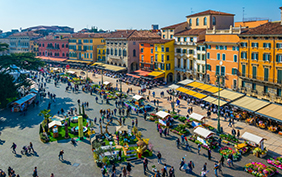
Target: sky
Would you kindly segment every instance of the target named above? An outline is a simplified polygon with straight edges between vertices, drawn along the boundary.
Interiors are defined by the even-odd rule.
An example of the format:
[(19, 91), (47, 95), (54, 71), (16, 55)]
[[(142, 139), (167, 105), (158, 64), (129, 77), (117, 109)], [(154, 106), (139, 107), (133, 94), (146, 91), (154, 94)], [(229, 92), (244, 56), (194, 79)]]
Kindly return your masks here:
[(243, 6), (245, 9), (245, 18), (257, 17), (262, 18), (267, 18), (273, 21), (281, 20), (280, 11), (279, 7), (282, 6), (282, 0), (238, 0), (234, 1), (220, 0), (0, 0), (0, 29), (5, 32), (13, 29), (17, 29), (40, 25), (52, 25), (69, 26), (78, 31), (83, 28), (95, 26), (99, 29), (109, 30), (122, 29), (150, 29), (152, 24), (159, 24), (159, 28), (186, 21), (186, 16), (191, 14), (207, 10), (213, 10), (231, 13), (235, 14), (235, 21), (242, 21), (243, 13)]

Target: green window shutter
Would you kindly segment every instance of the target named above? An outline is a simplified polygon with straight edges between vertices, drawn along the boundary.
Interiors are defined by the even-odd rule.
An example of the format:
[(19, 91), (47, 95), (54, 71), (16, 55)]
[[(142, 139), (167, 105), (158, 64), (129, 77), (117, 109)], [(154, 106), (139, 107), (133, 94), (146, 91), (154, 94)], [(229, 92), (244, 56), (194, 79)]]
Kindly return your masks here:
[(265, 54), (263, 54), (263, 61), (265, 61)]
[(279, 57), (278, 59), (279, 55), (276, 55), (276, 62), (279, 62)]

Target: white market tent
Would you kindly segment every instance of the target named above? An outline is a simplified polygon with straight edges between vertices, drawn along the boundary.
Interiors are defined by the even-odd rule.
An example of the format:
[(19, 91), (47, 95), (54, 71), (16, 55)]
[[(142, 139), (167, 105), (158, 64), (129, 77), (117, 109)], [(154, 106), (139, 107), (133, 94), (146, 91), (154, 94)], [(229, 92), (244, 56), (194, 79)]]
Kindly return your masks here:
[(141, 99), (145, 98), (144, 97), (140, 95), (136, 95), (132, 97), (134, 98), (133, 99), (137, 100), (138, 101)]
[(128, 131), (128, 126), (126, 125), (124, 126), (116, 126), (116, 132), (121, 131)]
[(109, 85), (111, 83), (107, 81), (106, 81), (102, 83), (105, 85)]
[(77, 72), (73, 71), (67, 71), (68, 74), (75, 74)]
[(169, 88), (174, 89), (176, 89), (180, 87), (181, 86), (175, 85), (177, 84), (173, 84), (169, 86)]
[(188, 117), (199, 121), (203, 121), (201, 120), (205, 119), (205, 116), (199, 115), (201, 114), (193, 113)]
[(178, 82), (178, 84), (185, 85), (189, 84), (195, 81), (193, 80), (188, 79)]
[(59, 70), (59, 68), (53, 68), (54, 72), (55, 71)]
[(156, 113), (157, 116), (163, 119), (170, 115), (169, 113), (162, 111), (160, 111)]
[(32, 99), (35, 98), (36, 94), (35, 93), (31, 93), (22, 98), (14, 102), (15, 103), (21, 105), (27, 101)]
[(194, 131), (194, 133), (206, 139), (210, 137), (212, 135), (214, 135), (214, 132), (211, 131), (201, 127), (197, 127)]
[(47, 127), (51, 128), (56, 125), (58, 126), (62, 126), (61, 122), (59, 121), (53, 121), (47, 125), (49, 126)]
[(263, 140), (265, 140), (265, 138), (263, 138), (248, 132), (245, 132), (242, 136), (243, 139), (253, 142), (259, 145), (260, 145)]

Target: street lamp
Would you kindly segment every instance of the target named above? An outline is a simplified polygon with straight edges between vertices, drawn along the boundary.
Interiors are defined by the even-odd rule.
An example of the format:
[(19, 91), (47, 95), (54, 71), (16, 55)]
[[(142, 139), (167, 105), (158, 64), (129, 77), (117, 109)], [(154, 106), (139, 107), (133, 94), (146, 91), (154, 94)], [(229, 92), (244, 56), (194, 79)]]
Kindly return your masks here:
[(175, 106), (174, 102), (175, 98), (175, 93), (176, 93), (174, 89), (173, 88), (173, 93), (172, 91), (173, 97), (173, 102), (171, 104), (172, 108), (172, 112), (175, 112)]
[(218, 76), (218, 111), (217, 109), (218, 113), (218, 123), (217, 128), (219, 134), (221, 132), (220, 119), (220, 79), (222, 76), (221, 75), (221, 71), (222, 61), (220, 61), (220, 63), (218, 64), (220, 64)]

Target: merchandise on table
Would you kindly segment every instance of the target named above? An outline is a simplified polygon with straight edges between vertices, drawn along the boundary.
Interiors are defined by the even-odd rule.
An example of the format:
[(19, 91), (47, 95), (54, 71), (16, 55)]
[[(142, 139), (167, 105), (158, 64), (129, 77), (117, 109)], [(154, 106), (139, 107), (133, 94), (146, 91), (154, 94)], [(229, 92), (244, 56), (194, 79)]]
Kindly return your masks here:
[(238, 160), (239, 156), (240, 158), (240, 153), (235, 151), (236, 150), (231, 149), (233, 148), (227, 147), (226, 146), (221, 148), (220, 147), (220, 151), (219, 149), (220, 154), (224, 156), (224, 158), (228, 159), (228, 157), (231, 153), (233, 155), (233, 159), (234, 161)]
[(268, 177), (272, 176), (277, 173), (278, 173), (277, 169), (275, 167), (267, 166), (265, 164), (258, 162), (253, 162), (246, 164), (244, 168), (246, 172), (251, 174), (255, 176), (262, 177)]
[(282, 156), (279, 156), (281, 157), (267, 159), (267, 163), (268, 163), (280, 169), (282, 169)]

